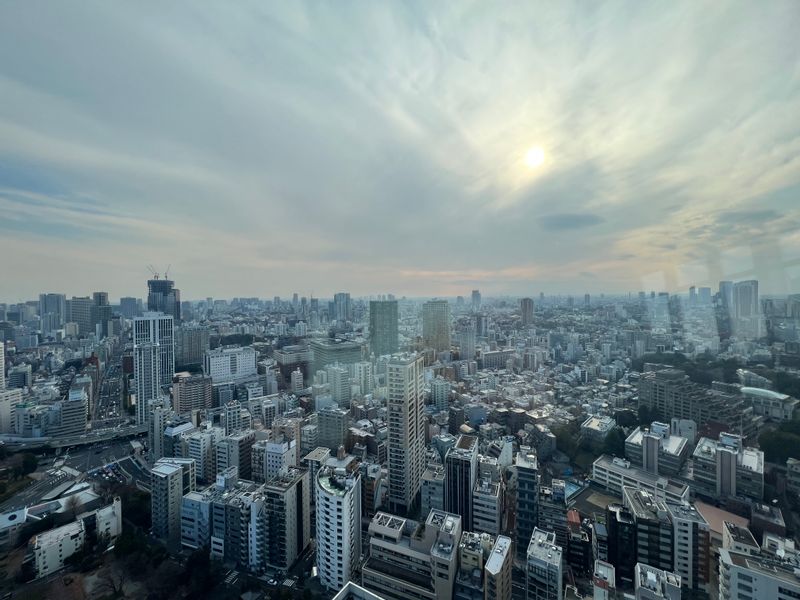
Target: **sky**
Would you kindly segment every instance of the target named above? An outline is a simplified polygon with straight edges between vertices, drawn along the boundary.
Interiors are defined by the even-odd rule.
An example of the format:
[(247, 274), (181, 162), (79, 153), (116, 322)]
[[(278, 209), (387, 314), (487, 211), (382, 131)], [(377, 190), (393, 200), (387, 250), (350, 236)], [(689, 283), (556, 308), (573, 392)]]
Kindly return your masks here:
[(758, 278), (765, 293), (800, 292), (800, 3), (793, 0), (762, 2), (383, 2), (68, 2), (11, 0), (0, 7), (0, 300), (20, 301), (45, 291), (81, 295), (104, 289), (113, 297), (146, 295), (147, 264), (169, 271), (184, 299), (213, 297), (391, 293), (412, 296), (491, 294), (676, 291), (729, 279)]

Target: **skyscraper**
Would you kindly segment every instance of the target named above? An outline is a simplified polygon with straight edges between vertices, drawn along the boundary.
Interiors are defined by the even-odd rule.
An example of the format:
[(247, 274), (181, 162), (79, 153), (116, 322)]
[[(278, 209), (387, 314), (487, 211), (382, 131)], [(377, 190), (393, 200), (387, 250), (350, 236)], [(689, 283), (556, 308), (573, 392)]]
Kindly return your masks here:
[(423, 357), (414, 353), (393, 355), (387, 366), (388, 451), (388, 477), (389, 483), (388, 502), (391, 510), (397, 514), (406, 514), (414, 504), (421, 486), (421, 479), (424, 466), (424, 437), (423, 407), (424, 401), (423, 376)]
[(167, 279), (160, 279), (156, 273), (153, 279), (148, 280), (147, 310), (162, 312), (173, 317), (175, 323), (180, 323), (181, 317), (180, 290), (174, 288), (174, 281)]
[(733, 313), (736, 318), (748, 318), (760, 315), (758, 281), (754, 280), (736, 282), (733, 287), (733, 300), (734, 308)]
[(44, 293), (39, 295), (39, 315), (44, 323), (46, 315), (53, 315), (52, 320), (56, 328), (61, 328), (66, 321), (66, 298), (65, 294), (53, 293)]
[(524, 559), (528, 545), (538, 520), (539, 473), (537, 455), (530, 447), (522, 446), (516, 456), (515, 464), (518, 475), (518, 483), (516, 517), (517, 529), (516, 550), (518, 558)]
[(450, 351), (450, 310), (449, 303), (445, 300), (431, 300), (423, 304), (423, 339), (426, 346), (433, 348), (438, 352)]
[(476, 311), (480, 310), (481, 306), (481, 301), (482, 303), (481, 296), (479, 290), (472, 290), (471, 296), (471, 300), (472, 310)]
[(333, 320), (345, 322), (352, 320), (352, 307), (350, 295), (349, 293), (342, 292), (334, 294), (333, 309), (334, 307), (332, 318)]
[(134, 373), (138, 424), (148, 423), (148, 411), (150, 403), (158, 399), (161, 393), (161, 387), (169, 384), (174, 374), (174, 358), (173, 317), (160, 313), (147, 312), (141, 317), (134, 319), (133, 332)]
[(89, 335), (94, 333), (91, 316), (92, 316), (93, 299), (88, 297), (73, 297), (67, 303), (67, 322), (75, 322), (78, 326), (78, 331), (80, 335)]
[(528, 326), (533, 323), (534, 309), (534, 304), (532, 298), (522, 298), (520, 302), (520, 308), (522, 324), (524, 326)]
[(370, 352), (376, 356), (380, 356), (395, 353), (399, 350), (398, 327), (398, 304), (396, 300), (384, 300), (380, 301), (370, 301), (369, 307), (370, 313), (369, 323), (370, 343)]

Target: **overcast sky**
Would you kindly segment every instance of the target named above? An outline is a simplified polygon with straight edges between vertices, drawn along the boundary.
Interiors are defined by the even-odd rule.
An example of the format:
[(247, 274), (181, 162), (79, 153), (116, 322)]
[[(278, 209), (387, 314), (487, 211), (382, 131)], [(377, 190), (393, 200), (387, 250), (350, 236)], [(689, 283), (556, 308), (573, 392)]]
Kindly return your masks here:
[[(476, 286), (486, 295), (684, 289), (724, 279), (760, 278), (764, 291), (800, 293), (800, 4), (796, 2), (397, 2), (72, 2), (10, 0), (0, 7), (0, 300), (23, 300), (47, 290), (79, 295), (106, 289), (112, 297), (146, 295), (147, 264), (170, 270), (184, 298), (315, 294), (467, 295)], [(543, 163), (531, 168), (524, 159), (531, 148), (542, 149)]]

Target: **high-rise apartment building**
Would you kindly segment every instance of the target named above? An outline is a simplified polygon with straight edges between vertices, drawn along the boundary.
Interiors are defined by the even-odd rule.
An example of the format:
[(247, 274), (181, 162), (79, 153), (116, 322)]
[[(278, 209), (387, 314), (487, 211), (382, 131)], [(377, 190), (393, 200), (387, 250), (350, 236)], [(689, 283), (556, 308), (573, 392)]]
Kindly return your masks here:
[(424, 452), (425, 432), (423, 416), (424, 390), (423, 356), (412, 353), (392, 355), (387, 365), (387, 389), (388, 435), (387, 441), (389, 489), (388, 494), (388, 503), (392, 511), (399, 514), (406, 514), (415, 503), (419, 493), (424, 465)]
[(309, 473), (307, 469), (292, 467), (266, 483), (262, 489), (264, 500), (262, 507), (258, 514), (258, 532), (263, 540), (261, 565), (268, 570), (286, 573), (305, 550), (310, 541), (310, 484)]
[(697, 597), (706, 597), (710, 591), (709, 586), (711, 578), (711, 566), (712, 560), (710, 542), (710, 525), (702, 515), (690, 503), (683, 503), (679, 504), (667, 502), (666, 507), (673, 524), (673, 564), (672, 571), (681, 577), (682, 587), (684, 591)]
[(173, 320), (172, 316), (149, 312), (133, 320), (133, 334), (134, 373), (136, 396), (137, 424), (147, 423), (150, 404), (160, 398), (162, 387), (171, 383), (174, 373), (174, 355)]
[(398, 352), (399, 348), (398, 323), (398, 302), (394, 300), (381, 300), (379, 301), (370, 301), (369, 306), (370, 315), (369, 319), (370, 353), (376, 356), (388, 355)]
[(432, 403), (438, 412), (447, 411), (449, 407), (449, 399), (451, 387), (451, 382), (440, 376), (434, 379), (431, 383), (431, 397)]
[(317, 517), (316, 538), (317, 565), (319, 572), (320, 583), (329, 590), (338, 590), (353, 577), (360, 563), (361, 553), (361, 478), (358, 471), (349, 472), (331, 467), (323, 467), (317, 472), (316, 487), (316, 513)]
[(424, 344), (438, 352), (449, 351), (451, 342), (450, 337), (450, 310), (449, 303), (445, 300), (430, 300), (423, 304), (422, 324), (423, 326), (423, 338)]
[(349, 417), (349, 412), (341, 407), (329, 406), (318, 411), (318, 445), (324, 447), (328, 448), (335, 454), (339, 447), (346, 444), (350, 418)]
[(539, 476), (537, 455), (530, 447), (522, 446), (516, 456), (515, 465), (517, 472), (516, 535), (516, 549), (517, 557), (522, 560), (525, 558), (528, 546), (538, 521)]
[(411, 597), (420, 600), (432, 600), (453, 597), (458, 565), (458, 546), (462, 533), (461, 516), (433, 509), (421, 523), (379, 511), (369, 525), (369, 556), (362, 568), (362, 586), (388, 600), (406, 600)]
[(181, 505), (184, 492), (184, 469), (179, 465), (170, 463), (166, 462), (157, 462), (151, 471), (151, 503), (152, 533), (156, 537), (173, 543), (180, 539), (181, 531)]
[(194, 374), (187, 372), (182, 372), (174, 374), (172, 390), (173, 400), (173, 410), (179, 414), (185, 414), (197, 409), (208, 409), (212, 408), (213, 395), (212, 392), (212, 379), (202, 374)]

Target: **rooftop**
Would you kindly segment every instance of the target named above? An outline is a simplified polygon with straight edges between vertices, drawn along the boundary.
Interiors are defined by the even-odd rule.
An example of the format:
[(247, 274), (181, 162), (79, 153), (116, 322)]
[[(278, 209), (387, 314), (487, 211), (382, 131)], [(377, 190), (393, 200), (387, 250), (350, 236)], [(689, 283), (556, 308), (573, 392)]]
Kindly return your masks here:
[(486, 563), (485, 567), (486, 571), (494, 575), (499, 573), (509, 554), (512, 542), (510, 538), (501, 535), (496, 538), (495, 544)]
[(535, 528), (530, 541), (527, 552), (528, 560), (533, 559), (554, 564), (560, 565), (562, 557), (562, 548), (556, 544), (556, 536), (555, 532), (542, 530), (538, 528)]
[(758, 544), (749, 529), (728, 521), (723, 521), (723, 526), (728, 535), (737, 543), (750, 546), (754, 548), (759, 548)]

